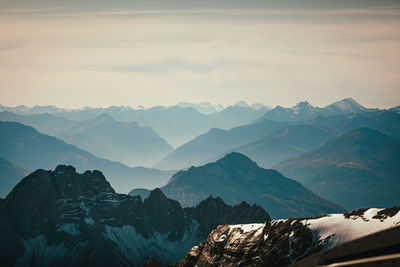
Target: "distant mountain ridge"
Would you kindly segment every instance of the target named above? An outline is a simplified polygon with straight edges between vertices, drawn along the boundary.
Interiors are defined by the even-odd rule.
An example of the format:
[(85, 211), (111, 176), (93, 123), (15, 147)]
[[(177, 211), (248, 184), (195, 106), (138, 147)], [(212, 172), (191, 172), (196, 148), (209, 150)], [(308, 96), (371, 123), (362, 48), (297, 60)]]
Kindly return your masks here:
[(234, 147), (247, 144), (257, 140), (282, 127), (288, 125), (288, 123), (280, 123), (268, 120), (264, 120), (260, 122), (248, 125), (233, 128), (230, 130), (225, 130), (214, 128), (208, 132), (195, 138), (189, 142), (177, 148), (154, 166), (157, 168), (166, 169), (180, 169), (189, 167), (194, 165), (197, 166), (216, 160), (224, 155), (228, 151)]
[[(257, 164), (242, 154), (234, 152), (229, 154), (215, 162), (198, 167), (192, 167), (185, 171), (180, 171), (174, 174), (167, 184), (160, 189), (170, 198), (177, 200), (185, 207), (195, 206), (202, 200), (211, 195), (221, 197), (227, 204), (233, 204), (243, 200), (251, 204), (256, 203), (268, 211), (272, 218), (304, 217), (345, 211), (343, 208), (320, 197), (304, 187), (299, 183), (291, 179), (285, 177), (275, 170), (269, 170), (258, 167)], [(133, 190), (129, 193), (132, 195), (140, 194), (144, 195), (147, 192), (143, 190), (137, 191)]]
[(246, 155), (263, 167), (270, 168), (283, 160), (297, 156), (310, 150), (318, 147), (336, 136), (329, 131), (322, 128), (307, 124), (301, 124), (297, 125), (293, 125), (281, 128), (271, 133), (264, 137), (253, 142), (240, 147), (233, 148), (229, 151), (234, 151), (242, 153)]
[(131, 166), (151, 166), (160, 159), (173, 150), (169, 144), (149, 127), (141, 127), (135, 122), (130, 123), (117, 121), (108, 114), (103, 113), (94, 118), (82, 122), (72, 121), (59, 117), (48, 114), (26, 115), (20, 115), (8, 112), (0, 112), (0, 120), (19, 122), (33, 127), (43, 133), (55, 136), (67, 142), (98, 156), (111, 160), (119, 161)]
[(139, 167), (131, 168), (121, 163), (107, 160), (97, 157), (72, 145), (67, 144), (63, 141), (54, 137), (41, 134), (34, 129), (28, 126), (13, 122), (0, 122), (0, 152), (0, 156), (11, 162), (16, 162), (22, 167), (32, 170), (39, 168), (45, 169), (49, 169), (60, 164), (74, 164), (80, 172), (89, 169), (100, 169), (109, 177), (111, 184), (115, 187), (118, 192), (126, 192), (133, 187), (142, 187), (151, 188), (158, 187), (166, 183), (168, 179), (173, 173), (172, 171), (164, 171)]
[(181, 102), (177, 104), (178, 106), (187, 107), (192, 107), (199, 111), (200, 112), (207, 115), (223, 110), (225, 108), (220, 104), (211, 104), (210, 102), (202, 101), (204, 102), (197, 103), (185, 102)]
[(121, 162), (130, 166), (150, 166), (173, 150), (169, 144), (149, 127), (141, 127), (135, 122), (121, 122), (114, 120), (108, 113), (103, 113), (93, 119), (87, 120), (79, 123), (58, 137), (69, 143), (88, 151), (100, 157)]
[[(42, 107), (38, 106), (31, 108), (20, 106), (13, 108), (0, 105), (0, 111), (18, 113), (18, 115), (42, 115), (46, 113), (50, 115), (73, 121), (81, 121), (93, 119), (103, 113), (107, 113), (117, 120), (124, 122), (136, 122), (141, 126), (146, 127), (150, 127), (170, 144), (174, 146), (178, 146), (203, 133), (214, 127), (227, 129), (248, 123), (259, 118), (264, 114), (268, 107), (257, 105), (253, 107), (246, 104), (246, 107), (237, 104), (224, 108), (216, 106), (217, 111), (206, 114), (199, 112), (203, 107), (207, 109), (212, 108), (211, 104), (204, 103), (199, 105), (190, 103), (182, 103), (177, 105), (168, 107), (162, 106), (157, 106), (149, 108), (134, 108), (122, 106), (113, 106), (106, 108), (93, 108), (87, 107), (80, 109), (68, 110), (59, 108), (52, 106), (46, 106)], [(54, 134), (37, 128), (47, 134)], [(27, 124), (36, 128), (36, 125)], [(18, 120), (17, 122), (27, 123)]]
[(321, 147), (294, 158), (282, 162), (273, 167), (282, 172), (282, 173), (299, 181), (318, 194), (349, 209), (374, 206), (375, 207), (387, 207), (400, 202), (399, 192), (400, 188), (400, 139), (389, 137), (375, 130), (367, 128), (358, 128), (328, 142)]
[[(274, 164), (308, 151), (317, 147), (330, 139), (360, 127), (367, 127), (379, 130), (388, 135), (395, 137), (400, 137), (400, 114), (389, 110), (366, 109), (358, 105), (353, 99), (346, 99), (321, 108), (312, 107), (308, 102), (299, 103), (294, 109), (276, 108), (277, 112), (269, 111), (265, 114), (271, 116), (246, 125), (226, 130), (215, 128), (204, 134), (200, 135), (177, 148), (156, 164), (153, 167), (164, 169), (180, 169), (192, 166), (198, 166), (217, 159), (227, 153), (233, 151), (241, 152), (251, 157), (265, 167), (270, 167)], [(298, 135), (294, 129), (299, 129)], [(282, 132), (293, 129), (287, 133)], [(308, 126), (309, 132), (305, 131)], [(274, 137), (272, 132), (276, 132)], [(347, 113), (351, 111), (356, 113)]]
[(355, 113), (361, 113), (374, 110), (372, 109), (368, 109), (364, 107), (351, 98), (347, 98), (342, 100), (341, 100), (322, 108), (312, 106), (311, 104), (306, 101), (300, 102), (294, 106), (290, 108), (286, 108), (279, 106), (271, 110), (266, 112), (264, 116), (260, 119), (258, 121), (265, 119), (276, 121), (302, 122), (318, 117), (322, 116), (343, 115)]
[(268, 214), (259, 206), (242, 203), (232, 207), (227, 205), (219, 199), (209, 198), (195, 208), (183, 209), (178, 202), (167, 198), (159, 189), (154, 189), (146, 199), (116, 193), (100, 171), (87, 171), (81, 174), (76, 172), (75, 167), (60, 165), (53, 171), (37, 170), (23, 179), (4, 200), (0, 198), (0, 265), (5, 266), (19, 265), (50, 266), (141, 266), (144, 261), (151, 257), (164, 264), (172, 263), (183, 257), (189, 248), (205, 240), (210, 231), (219, 224), (236, 223), (260, 222), (270, 221)]

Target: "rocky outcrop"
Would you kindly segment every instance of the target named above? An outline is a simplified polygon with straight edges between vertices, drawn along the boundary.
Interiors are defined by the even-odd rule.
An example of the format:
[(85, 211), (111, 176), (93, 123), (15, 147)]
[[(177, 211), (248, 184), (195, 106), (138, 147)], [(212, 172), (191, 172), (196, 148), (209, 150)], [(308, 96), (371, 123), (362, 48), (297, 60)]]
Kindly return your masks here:
[(296, 260), (321, 249), (320, 245), (313, 242), (313, 236), (311, 231), (299, 221), (295, 220), (284, 220), (271, 223), (263, 224), (236, 225), (225, 225), (219, 226), (211, 232), (206, 242), (192, 248), (183, 260), (174, 265), (179, 267), (188, 266), (286, 266)]
[[(67, 266), (140, 266), (145, 260), (152, 258), (164, 264), (176, 262), (194, 245), (205, 240), (210, 230), (221, 224), (252, 221), (263, 222), (270, 220), (268, 214), (259, 206), (242, 203), (232, 207), (227, 205), (220, 199), (210, 198), (195, 208), (183, 209), (177, 201), (169, 199), (158, 189), (153, 190), (144, 201), (138, 196), (134, 197), (116, 193), (100, 171), (88, 171), (79, 175), (73, 166), (59, 166), (53, 171), (37, 170), (23, 179), (4, 200), (0, 199), (0, 265), (5, 266), (14, 265)], [(207, 216), (203, 207), (208, 207), (209, 212)], [(208, 218), (202, 220), (203, 215)]]
[[(228, 221), (233, 224), (242, 223), (249, 223), (257, 221), (261, 221), (270, 220), (269, 215), (259, 206), (255, 204), (251, 206), (245, 202), (241, 202), (232, 207), (224, 203), (224, 202), (220, 197), (214, 198), (210, 196), (194, 208), (185, 208), (185, 211), (191, 219), (197, 220), (200, 224), (201, 232), (209, 234), (215, 227), (214, 225), (222, 225), (224, 221)], [(253, 219), (254, 221), (250, 221)]]
[[(400, 225), (400, 206), (387, 209), (363, 209), (343, 214), (335, 214), (312, 218), (279, 220), (259, 224), (225, 225), (219, 226), (211, 232), (206, 241), (190, 249), (185, 258), (173, 265), (174, 267), (206, 266), (286, 266), (296, 262), (316, 252), (326, 250), (367, 235), (386, 229)], [(153, 260), (148, 266), (157, 266)]]

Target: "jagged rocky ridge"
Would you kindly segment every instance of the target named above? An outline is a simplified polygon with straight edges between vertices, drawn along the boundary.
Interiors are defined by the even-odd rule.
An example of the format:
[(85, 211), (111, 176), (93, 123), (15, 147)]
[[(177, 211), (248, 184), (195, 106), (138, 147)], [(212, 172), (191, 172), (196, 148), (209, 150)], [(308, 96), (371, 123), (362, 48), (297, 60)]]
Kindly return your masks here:
[(23, 179), (4, 200), (0, 198), (0, 266), (7, 266), (121, 266), (141, 266), (146, 259), (153, 258), (164, 264), (172, 263), (183, 257), (192, 246), (205, 240), (210, 231), (219, 224), (269, 221), (269, 215), (260, 207), (256, 205), (251, 206), (243, 202), (232, 207), (227, 205), (219, 198), (209, 198), (202, 202), (195, 208), (183, 209), (177, 201), (169, 199), (157, 188), (143, 201), (138, 197), (115, 193), (100, 171), (87, 171), (82, 174), (76, 173), (75, 167), (59, 165), (54, 171), (37, 170)]
[[(319, 217), (304, 219), (290, 219), (270, 221), (263, 224), (222, 225), (213, 230), (208, 237), (207, 241), (193, 247), (187, 254), (185, 258), (171, 266), (180, 267), (199, 266), (283, 266), (287, 266), (314, 253), (334, 247), (355, 239), (392, 227), (400, 226), (400, 206), (391, 208), (385, 209), (362, 209), (342, 214), (333, 214)], [(145, 266), (159, 266), (156, 261), (150, 260), (145, 263)]]

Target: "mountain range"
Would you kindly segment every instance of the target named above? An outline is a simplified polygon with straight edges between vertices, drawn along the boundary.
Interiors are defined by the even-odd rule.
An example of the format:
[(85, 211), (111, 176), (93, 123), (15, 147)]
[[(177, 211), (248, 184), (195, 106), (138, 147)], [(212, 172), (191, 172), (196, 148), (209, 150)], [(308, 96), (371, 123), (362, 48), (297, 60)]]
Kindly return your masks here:
[(65, 141), (89, 152), (99, 157), (121, 162), (131, 166), (151, 166), (160, 159), (173, 150), (169, 144), (149, 127), (141, 127), (135, 122), (125, 122), (117, 121), (108, 114), (103, 113), (94, 118), (83, 121), (71, 121), (64, 118), (48, 114), (25, 115), (21, 115), (8, 112), (0, 112), (0, 121), (8, 121), (19, 122), (32, 127), (43, 133), (55, 136)]
[(62, 135), (58, 135), (58, 137), (68, 143), (83, 149), (97, 156), (108, 159), (121, 162), (130, 166), (151, 166), (152, 164), (166, 155), (174, 149), (162, 138), (149, 127), (141, 127), (135, 122), (121, 122), (114, 120), (108, 113), (104, 113), (94, 118), (84, 121), (77, 124)]
[(292, 125), (281, 128), (271, 133), (260, 139), (242, 146), (230, 149), (232, 151), (236, 151), (246, 155), (263, 167), (270, 168), (274, 165), (282, 161), (299, 155), (309, 151), (312, 149), (317, 148), (329, 140), (337, 136), (323, 128), (314, 126), (309, 124), (300, 124), (298, 125)]
[(260, 165), (268, 168), (281, 161), (297, 156), (310, 150), (318, 147), (331, 138), (337, 137), (345, 133), (360, 127), (366, 127), (378, 130), (390, 136), (400, 138), (400, 114), (389, 110), (371, 110), (367, 112), (342, 115), (322, 116), (306, 121), (296, 122), (285, 120), (276, 121), (268, 119), (264, 119), (257, 122), (227, 130), (215, 128), (206, 133), (195, 138), (189, 142), (177, 148), (157, 163), (153, 167), (164, 169), (181, 169), (201, 165), (219, 158), (228, 152), (235, 151), (244, 153), (259, 163)]
[[(350, 97), (324, 107), (315, 107), (305, 101), (288, 108), (278, 106), (272, 109), (262, 104), (249, 105), (242, 101), (226, 108), (206, 102), (196, 104), (184, 102), (171, 107), (133, 108), (129, 107), (87, 108), (75, 110), (62, 109), (54, 106), (18, 107), (12, 108), (0, 105), (0, 266), (142, 266), (152, 267), (169, 264), (176, 267), (191, 266), (288, 266), (312, 255), (302, 266), (308, 266), (322, 255), (335, 255), (334, 259), (350, 257), (341, 253), (346, 250), (353, 251), (351, 257), (362, 254), (351, 249), (351, 241), (364, 236), (363, 246), (375, 255), (398, 248), (400, 230), (390, 232), (387, 228), (399, 229), (400, 217), (400, 116), (399, 107), (383, 110), (363, 107)], [(377, 237), (364, 237), (379, 230), (394, 233), (387, 240), (377, 233)], [(376, 243), (389, 243), (387, 248), (375, 247)], [(318, 261), (320, 265), (335, 263)]]
[(206, 133), (195, 138), (189, 142), (181, 146), (176, 149), (155, 165), (156, 168), (167, 169), (178, 169), (187, 168), (194, 165), (201, 165), (218, 159), (231, 149), (238, 146), (247, 144), (259, 139), (276, 130), (288, 124), (286, 123), (280, 123), (268, 120), (264, 120), (257, 123), (233, 128), (229, 130), (225, 130), (217, 128), (212, 129)]
[(400, 139), (392, 138), (372, 129), (366, 128), (359, 128), (330, 141), (316, 149), (273, 166), (285, 175), (297, 180), (318, 194), (329, 200), (339, 204), (348, 209), (364, 207), (387, 207), (394, 204), (400, 203), (400, 197), (398, 193), (400, 189)]
[(116, 193), (100, 171), (87, 171), (82, 174), (76, 173), (75, 167), (60, 165), (53, 171), (37, 170), (24, 178), (5, 199), (0, 199), (0, 266), (141, 266), (146, 259), (153, 258), (162, 264), (172, 263), (183, 257), (189, 248), (205, 240), (210, 231), (219, 224), (260, 222), (270, 221), (268, 214), (260, 207), (256, 205), (251, 206), (243, 202), (232, 207), (227, 205), (220, 199), (209, 198), (193, 208), (183, 209), (178, 202), (167, 198), (159, 189), (154, 189), (146, 199)]
[[(272, 218), (305, 217), (345, 211), (343, 208), (320, 197), (309, 190), (296, 181), (285, 177), (276, 170), (269, 170), (258, 167), (256, 163), (252, 161), (247, 157), (239, 153), (233, 152), (215, 162), (198, 167), (192, 167), (185, 171), (180, 171), (173, 175), (166, 185), (161, 188), (165, 195), (180, 202), (183, 207), (191, 207), (196, 205), (201, 201), (211, 195), (221, 197), (227, 204), (234, 204), (243, 200), (251, 204), (256, 203), (268, 211)], [(146, 191), (140, 190), (141, 191), (132, 190), (129, 195), (146, 194)]]
[[(114, 106), (107, 108), (91, 108), (87, 107), (82, 109), (68, 110), (50, 106), (28, 108), (24, 106), (20, 106), (13, 108), (0, 105), (0, 111), (24, 115), (32, 118), (33, 122), (29, 119), (23, 117), (13, 121), (20, 122), (33, 127), (46, 134), (55, 135), (62, 134), (63, 124), (57, 123), (61, 127), (51, 128), (40, 128), (32, 124), (38, 121), (35, 118), (52, 115), (53, 119), (59, 121), (59, 118), (64, 119), (64, 123), (83, 121), (92, 119), (104, 113), (111, 115), (114, 119), (123, 122), (135, 122), (144, 127), (150, 127), (170, 144), (174, 146), (178, 146), (203, 133), (214, 127), (227, 129), (248, 123), (261, 117), (269, 108), (262, 105), (250, 106), (246, 103), (240, 102), (234, 105), (221, 109), (219, 106), (217, 111), (209, 114), (205, 114), (199, 111), (200, 109), (198, 104), (184, 103), (169, 107), (159, 106), (152, 107), (147, 109), (143, 108), (118, 107)], [(0, 116), (1, 121), (5, 117)]]
[(335, 115), (344, 115), (356, 113), (363, 113), (368, 111), (372, 111), (374, 109), (368, 109), (364, 107), (351, 98), (348, 98), (335, 102), (323, 108), (315, 107), (306, 101), (300, 102), (294, 106), (290, 108), (286, 108), (279, 106), (271, 110), (266, 112), (264, 116), (260, 120), (267, 119), (275, 121), (280, 121), (303, 122), (318, 117), (325, 117)]
[(33, 170), (38, 168), (49, 169), (60, 164), (70, 164), (75, 166), (80, 172), (89, 169), (100, 169), (109, 177), (111, 184), (115, 187), (118, 192), (127, 192), (132, 188), (138, 187), (153, 188), (158, 187), (166, 183), (174, 171), (164, 171), (140, 167), (131, 168), (121, 163), (107, 160), (97, 157), (85, 151), (54, 137), (42, 134), (31, 127), (13, 122), (0, 122), (0, 157), (9, 161), (29, 170)]

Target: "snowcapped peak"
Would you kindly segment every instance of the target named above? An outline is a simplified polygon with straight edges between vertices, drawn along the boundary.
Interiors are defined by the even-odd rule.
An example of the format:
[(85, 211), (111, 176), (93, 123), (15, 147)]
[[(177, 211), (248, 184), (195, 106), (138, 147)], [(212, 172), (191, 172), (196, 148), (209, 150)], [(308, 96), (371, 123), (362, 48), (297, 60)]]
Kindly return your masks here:
[(349, 97), (333, 103), (324, 108), (334, 110), (337, 112), (348, 113), (350, 113), (362, 111), (367, 109), (361, 105), (353, 99)]

